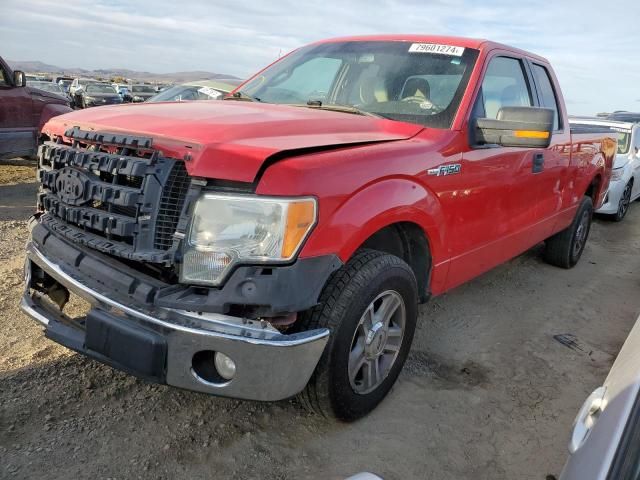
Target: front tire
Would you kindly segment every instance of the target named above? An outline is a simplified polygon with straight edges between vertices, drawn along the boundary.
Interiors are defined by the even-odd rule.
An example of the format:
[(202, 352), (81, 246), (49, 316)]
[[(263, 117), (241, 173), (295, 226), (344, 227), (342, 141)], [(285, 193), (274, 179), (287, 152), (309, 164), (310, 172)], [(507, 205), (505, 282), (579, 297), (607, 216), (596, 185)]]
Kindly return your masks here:
[(593, 213), (593, 203), (590, 197), (585, 196), (580, 203), (574, 219), (570, 226), (545, 241), (544, 259), (551, 264), (559, 267), (568, 269), (576, 265), (582, 254), (589, 234)]
[(396, 381), (410, 349), (416, 325), (418, 298), (417, 284), (413, 271), (404, 261), (395, 256), (372, 250), (361, 250), (333, 275), (322, 293), (319, 305), (304, 314), (300, 321), (303, 329), (329, 328), (331, 332), (326, 348), (306, 388), (299, 396), (301, 403), (307, 408), (322, 415), (348, 421), (353, 421), (367, 414), (381, 402)]

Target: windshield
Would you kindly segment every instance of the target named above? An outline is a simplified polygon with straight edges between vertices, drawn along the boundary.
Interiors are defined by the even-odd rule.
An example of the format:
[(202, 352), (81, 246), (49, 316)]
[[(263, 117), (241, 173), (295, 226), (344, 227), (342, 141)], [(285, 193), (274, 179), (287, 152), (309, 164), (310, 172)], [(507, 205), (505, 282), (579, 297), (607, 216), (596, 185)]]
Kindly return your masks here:
[(65, 87), (69, 86), (72, 82), (72, 80), (59, 80), (59, 84)]
[(618, 144), (617, 153), (620, 154), (625, 154), (629, 152), (630, 138), (631, 136), (629, 132), (618, 132)]
[(454, 117), (478, 54), (477, 50), (461, 47), (394, 41), (381, 41), (375, 42), (353, 41), (327, 43), (305, 47), (279, 61), (241, 87), (241, 92), (262, 102), (326, 107), (337, 106), (353, 106), (362, 111), (396, 120), (411, 122), (438, 128), (449, 128)]
[(179, 85), (167, 89), (147, 101), (150, 102), (183, 101), (202, 100), (208, 100), (221, 99), (225, 93), (221, 91), (208, 87)]
[(131, 87), (131, 91), (134, 93), (155, 93), (155, 89), (151, 86), (143, 85), (135, 85)]
[(97, 93), (112, 94), (116, 94), (116, 93), (115, 89), (111, 86), (106, 84), (89, 84), (86, 88), (86, 92), (89, 93)]

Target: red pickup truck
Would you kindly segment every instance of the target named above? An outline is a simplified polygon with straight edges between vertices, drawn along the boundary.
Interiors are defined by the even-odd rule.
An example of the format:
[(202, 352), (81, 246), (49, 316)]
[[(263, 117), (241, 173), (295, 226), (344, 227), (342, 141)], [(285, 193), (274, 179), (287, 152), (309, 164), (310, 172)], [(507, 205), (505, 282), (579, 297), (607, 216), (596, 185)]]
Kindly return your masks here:
[[(616, 149), (615, 135), (605, 130), (571, 130), (560, 88), (546, 59), (490, 41), (445, 37), (401, 35), (333, 39), (300, 48), (257, 74), (221, 102), (159, 103), (103, 107), (56, 117), (43, 127), (48, 139), (39, 150), (39, 208), (31, 223), (22, 310), (44, 325), (46, 336), (79, 352), (148, 380), (212, 394), (271, 402), (298, 394), (308, 408), (349, 421), (372, 411), (392, 387), (407, 357), (416, 325), (418, 305), (545, 241), (545, 260), (564, 269), (575, 265), (584, 250), (594, 209), (603, 202)], [(76, 315), (65, 306), (71, 294), (88, 303), (86, 314)]]
[(12, 71), (0, 56), (0, 158), (23, 156), (35, 156), (42, 127), (48, 120), (54, 116), (70, 112), (69, 102), (65, 98), (39, 89), (26, 86), (26, 75), (21, 71)]

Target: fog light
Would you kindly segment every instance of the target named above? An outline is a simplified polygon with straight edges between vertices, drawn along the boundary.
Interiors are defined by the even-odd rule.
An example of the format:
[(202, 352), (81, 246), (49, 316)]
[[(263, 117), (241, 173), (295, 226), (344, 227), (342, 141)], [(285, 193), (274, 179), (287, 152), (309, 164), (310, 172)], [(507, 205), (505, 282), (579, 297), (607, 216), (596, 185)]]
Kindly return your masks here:
[(235, 363), (231, 358), (224, 354), (220, 352), (216, 352), (214, 358), (214, 363), (217, 371), (221, 377), (227, 380), (231, 380), (234, 376), (236, 372), (236, 367)]

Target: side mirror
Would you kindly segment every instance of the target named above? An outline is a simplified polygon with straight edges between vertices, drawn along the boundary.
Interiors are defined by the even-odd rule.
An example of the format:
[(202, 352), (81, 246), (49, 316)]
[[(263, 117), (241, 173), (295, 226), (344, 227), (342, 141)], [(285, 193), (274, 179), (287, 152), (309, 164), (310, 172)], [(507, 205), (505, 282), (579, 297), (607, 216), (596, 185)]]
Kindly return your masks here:
[(26, 86), (26, 76), (23, 71), (17, 70), (16, 69), (13, 73), (13, 82), (15, 87), (22, 87)]
[(473, 121), (472, 126), (473, 144), (478, 145), (497, 145), (509, 147), (545, 148), (549, 146), (553, 127), (554, 113), (552, 109), (533, 107), (504, 107), (499, 110), (497, 119), (478, 118)]

